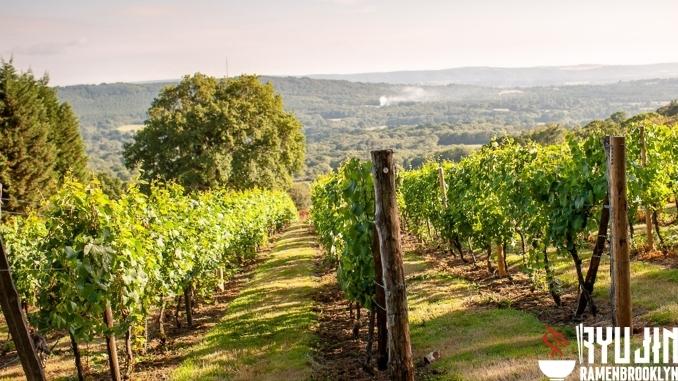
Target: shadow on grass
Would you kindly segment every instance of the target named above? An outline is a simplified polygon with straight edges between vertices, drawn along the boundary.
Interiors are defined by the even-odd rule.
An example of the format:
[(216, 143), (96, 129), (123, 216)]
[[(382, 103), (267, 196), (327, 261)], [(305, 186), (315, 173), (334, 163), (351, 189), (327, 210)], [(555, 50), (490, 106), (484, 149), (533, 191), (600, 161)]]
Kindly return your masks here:
[[(637, 260), (633, 260), (631, 264), (631, 295), (635, 326), (640, 327), (647, 325), (672, 327), (678, 324), (678, 269), (667, 268), (661, 265)], [(601, 263), (593, 293), (597, 307), (604, 312), (595, 318), (599, 325), (612, 325), (610, 314), (611, 310), (609, 292), (610, 285), (609, 262), (606, 255)], [(576, 284), (576, 276), (572, 266), (562, 265), (559, 269), (559, 278), (567, 283)], [(588, 267), (588, 260), (583, 264)]]
[(406, 256), (408, 299), (411, 337), (415, 360), (420, 360), (431, 351), (439, 351), (443, 357), (434, 363), (422, 379), (432, 380), (509, 380), (540, 379), (536, 358), (546, 356), (549, 352), (541, 340), (545, 326), (532, 314), (509, 308), (479, 308), (469, 303), (469, 299), (477, 294), (477, 289), (467, 281), (438, 269), (431, 263), (422, 264), (422, 257), (409, 252)]

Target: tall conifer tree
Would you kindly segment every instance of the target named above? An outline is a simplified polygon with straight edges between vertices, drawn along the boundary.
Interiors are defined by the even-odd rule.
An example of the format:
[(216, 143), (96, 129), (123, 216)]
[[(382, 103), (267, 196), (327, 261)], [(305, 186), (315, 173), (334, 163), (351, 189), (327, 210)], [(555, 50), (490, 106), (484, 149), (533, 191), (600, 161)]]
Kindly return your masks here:
[(37, 79), (29, 72), (19, 74), (10, 61), (0, 63), (0, 181), (3, 185), (3, 210), (21, 212), (38, 206), (40, 200), (48, 196), (67, 172), (81, 178), (86, 176), (86, 159), (81, 138), (78, 132), (78, 123), (69, 106), (59, 102), (54, 90), (47, 86), (47, 78)]
[(60, 181), (67, 173), (71, 176), (82, 180), (87, 177), (87, 159), (82, 139), (79, 132), (79, 123), (71, 108), (67, 103), (60, 103), (54, 90), (46, 85), (49, 83), (46, 76), (39, 81), (39, 85), (42, 101), (46, 108), (50, 127), (50, 141), (56, 148), (55, 171)]

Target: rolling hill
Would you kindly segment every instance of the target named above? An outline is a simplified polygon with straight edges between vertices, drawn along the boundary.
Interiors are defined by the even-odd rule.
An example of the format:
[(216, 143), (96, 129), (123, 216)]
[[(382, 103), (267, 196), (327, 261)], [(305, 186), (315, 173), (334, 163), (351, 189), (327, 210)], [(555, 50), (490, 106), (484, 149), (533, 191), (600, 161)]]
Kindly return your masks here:
[(585, 65), (530, 67), (516, 68), (488, 67), (466, 67), (437, 70), (407, 71), (379, 72), (347, 74), (324, 74), (310, 75), (309, 78), (344, 80), (372, 83), (415, 84), (442, 85), (451, 83), (497, 87), (559, 86), (581, 84), (604, 84), (622, 81), (663, 78), (678, 78), (678, 63), (661, 63), (646, 65)]
[[(604, 118), (617, 111), (633, 114), (654, 109), (678, 97), (678, 79), (657, 79), (619, 82), (597, 85), (518, 87), (493, 87), (462, 84), (436, 85), (402, 85), (291, 77), (262, 77), (263, 81), (270, 82), (282, 95), (286, 108), (295, 113), (304, 125), (308, 144), (307, 167), (300, 177), (309, 178), (336, 166), (348, 155), (363, 155), (372, 148), (389, 147), (397, 149), (400, 157), (409, 162), (439, 151), (455, 151), (486, 142), (494, 135), (515, 134), (540, 125), (556, 123), (566, 126), (573, 126), (595, 119)], [(129, 175), (121, 160), (122, 147), (142, 125), (151, 102), (161, 89), (174, 82), (152, 82), (148, 83), (121, 83), (59, 87), (58, 92), (61, 99), (70, 103), (79, 116), (92, 167), (112, 172), (123, 179)]]

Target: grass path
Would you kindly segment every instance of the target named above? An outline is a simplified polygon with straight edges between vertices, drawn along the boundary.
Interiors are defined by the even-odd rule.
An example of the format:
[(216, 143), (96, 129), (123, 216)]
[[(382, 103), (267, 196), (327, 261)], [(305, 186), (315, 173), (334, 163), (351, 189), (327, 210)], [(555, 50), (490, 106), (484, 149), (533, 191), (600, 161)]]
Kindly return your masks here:
[(309, 379), (311, 371), (309, 361), (313, 335), (312, 327), (316, 319), (313, 309), (312, 295), (318, 283), (313, 276), (313, 261), (317, 253), (315, 240), (307, 224), (297, 223), (288, 228), (276, 241), (272, 251), (266, 254), (250, 282), (244, 286), (239, 295), (230, 305), (223, 318), (207, 335), (175, 372), (172, 378), (176, 380), (299, 380)]

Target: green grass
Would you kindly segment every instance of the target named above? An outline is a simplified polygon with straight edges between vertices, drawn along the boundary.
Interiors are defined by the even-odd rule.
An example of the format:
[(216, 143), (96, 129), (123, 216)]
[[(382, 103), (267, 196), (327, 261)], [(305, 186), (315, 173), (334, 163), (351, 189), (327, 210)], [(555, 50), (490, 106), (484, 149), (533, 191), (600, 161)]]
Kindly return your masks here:
[[(204, 380), (305, 380), (311, 375), (308, 363), (314, 318), (310, 294), (317, 285), (312, 278), (312, 260), (316, 252), (310, 244), (313, 239), (302, 225), (297, 225), (281, 238), (273, 252), (258, 269), (254, 278), (232, 304), (222, 322), (208, 334), (204, 344), (174, 373), (177, 380), (199, 379)], [(472, 283), (438, 269), (419, 255), (409, 251), (404, 259), (407, 279), (410, 328), (414, 357), (418, 360), (431, 351), (439, 351), (443, 357), (431, 366), (432, 370), (426, 376), (428, 380), (543, 380), (536, 361), (547, 357), (549, 350), (541, 340), (546, 328), (533, 314), (511, 308), (477, 307), (472, 301), (479, 291)], [(678, 325), (678, 270), (665, 268), (656, 264), (634, 261), (631, 268), (633, 305), (643, 319), (662, 325)], [(557, 276), (567, 286), (575, 286), (576, 280), (571, 258), (552, 252), (551, 256)], [(603, 258), (594, 295), (599, 300), (606, 299), (609, 286), (609, 261)], [(514, 253), (507, 257), (511, 265), (518, 265), (521, 258)], [(587, 268), (590, 249), (582, 248), (581, 253), (585, 260), (583, 268)], [(572, 325), (557, 327), (572, 339)], [(576, 345), (571, 339), (570, 353), (574, 353)]]
[[(678, 269), (668, 268), (659, 264), (631, 259), (631, 285), (632, 305), (636, 316), (654, 325), (671, 326), (678, 325)], [(576, 272), (571, 257), (567, 255), (558, 255), (553, 248), (549, 250), (549, 257), (553, 263), (555, 274), (565, 288), (576, 288), (577, 284)], [(609, 267), (609, 256), (607, 250), (602, 258), (594, 290), (594, 297), (600, 304), (609, 299), (610, 278)], [(637, 247), (644, 245), (646, 238), (645, 224), (639, 223), (635, 225), (635, 233), (633, 244)], [(675, 241), (678, 234), (678, 223), (661, 227), (662, 234), (667, 242)], [(580, 247), (579, 254), (583, 260), (582, 269), (585, 275), (588, 269), (590, 257), (592, 253), (592, 247)], [(521, 258), (515, 250), (506, 257), (510, 266), (519, 265)], [(665, 219), (672, 219), (676, 212), (674, 204), (667, 204), (664, 213)]]
[[(408, 295), (413, 349), (416, 359), (433, 350), (441, 351), (442, 358), (431, 366), (436, 371), (429, 375), (430, 380), (505, 380), (544, 379), (537, 367), (537, 360), (548, 356), (548, 349), (541, 340), (545, 327), (533, 314), (509, 308), (474, 308), (466, 303), (477, 292), (472, 284), (434, 269), (413, 253), (409, 253), (406, 258), (406, 269), (410, 274), (408, 278)], [(635, 314), (652, 325), (678, 326), (678, 269), (669, 269), (662, 265), (634, 260), (631, 264), (631, 279), (632, 301)], [(557, 255), (554, 250), (549, 250), (557, 277), (565, 287), (576, 287), (576, 273), (570, 257)], [(600, 266), (594, 296), (601, 304), (607, 299), (610, 285), (609, 266), (609, 257), (604, 256)], [(572, 324), (556, 328), (570, 337), (570, 354), (576, 350)], [(580, 254), (584, 258), (583, 269), (587, 270), (592, 248), (582, 248)], [(510, 266), (519, 266), (522, 258), (513, 251), (507, 258)], [(636, 226), (636, 240), (640, 243), (644, 242), (644, 226)], [(666, 238), (675, 233), (675, 226), (661, 228)]]
[(442, 358), (433, 364), (435, 375), (431, 374), (429, 380), (508, 380), (541, 379), (536, 360), (549, 354), (541, 339), (544, 332), (544, 324), (531, 314), (508, 308), (474, 308), (467, 305), (467, 299), (476, 294), (473, 285), (464, 280), (434, 269), (415, 254), (407, 253), (405, 266), (407, 274), (409, 315), (412, 344), (415, 358), (420, 358), (434, 350), (441, 351)]
[[(636, 260), (631, 262), (631, 290), (632, 304), (635, 314), (642, 319), (658, 325), (678, 325), (678, 269), (667, 268), (660, 265)], [(610, 277), (609, 268), (609, 258), (606, 254), (602, 259), (594, 291), (594, 298), (601, 302), (609, 298)], [(576, 273), (571, 261), (568, 257), (558, 259), (555, 269), (558, 277), (564, 283), (572, 287), (576, 286)], [(588, 258), (591, 253), (583, 253), (587, 257), (583, 264), (584, 273), (588, 268)]]
[(309, 357), (313, 338), (312, 327), (316, 319), (312, 311), (313, 303), (311, 295), (317, 285), (313, 277), (313, 260), (316, 253), (313, 238), (305, 224), (295, 224), (278, 239), (273, 250), (257, 268), (253, 279), (242, 289), (240, 295), (230, 304), (222, 321), (207, 334), (203, 342), (173, 374), (174, 380), (303, 380), (310, 376)]

